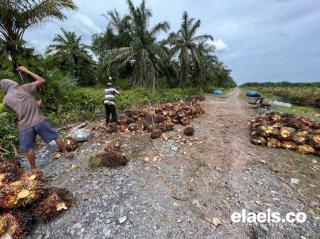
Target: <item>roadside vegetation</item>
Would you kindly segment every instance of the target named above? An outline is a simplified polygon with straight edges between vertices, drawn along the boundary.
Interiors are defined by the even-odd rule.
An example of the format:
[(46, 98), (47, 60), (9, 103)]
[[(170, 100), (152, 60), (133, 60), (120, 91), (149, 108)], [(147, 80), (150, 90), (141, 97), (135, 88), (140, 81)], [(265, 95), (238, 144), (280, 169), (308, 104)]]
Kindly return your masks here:
[[(119, 110), (137, 105), (180, 100), (190, 95), (206, 92), (216, 87), (223, 88), (230, 88), (236, 85), (230, 74), (231, 70), (221, 62), (215, 54), (215, 50), (212, 44), (213, 36), (197, 34), (202, 24), (200, 20), (192, 18), (187, 12), (183, 12), (181, 27), (175, 31), (170, 30), (170, 23), (166, 21), (150, 25), (152, 14), (151, 9), (147, 8), (144, 0), (138, 5), (134, 5), (131, 0), (127, 1), (128, 13), (121, 16), (117, 10), (101, 12), (106, 19), (106, 27), (104, 32), (92, 35), (92, 45), (85, 44), (81, 36), (75, 32), (64, 29), (53, 38), (45, 53), (41, 54), (31, 47), (23, 37), (26, 30), (39, 27), (51, 19), (62, 20), (66, 19), (65, 11), (77, 11), (77, 5), (71, 0), (42, 1), (0, 1), (0, 79), (12, 79), (21, 84), (32, 82), (27, 76), (18, 74), (16, 70), (18, 65), (23, 65), (47, 79), (45, 87), (39, 91), (36, 97), (45, 103), (44, 114), (56, 125), (61, 127), (72, 122), (87, 120), (95, 120), (101, 118), (103, 114), (104, 85), (111, 75), (116, 86), (120, 89), (122, 94), (117, 100)], [(18, 145), (16, 116), (2, 104), (0, 104), (0, 118), (1, 122), (0, 131), (0, 154), (13, 156), (14, 147)], [(159, 42), (157, 35), (164, 33), (168, 36)], [(0, 102), (5, 95), (0, 90)]]
[(286, 102), (292, 103), (293, 105), (300, 106), (320, 107), (320, 83), (295, 83), (282, 82), (278, 83), (246, 83), (240, 86), (244, 89), (256, 90), (264, 95), (269, 98), (273, 99), (277, 99)]

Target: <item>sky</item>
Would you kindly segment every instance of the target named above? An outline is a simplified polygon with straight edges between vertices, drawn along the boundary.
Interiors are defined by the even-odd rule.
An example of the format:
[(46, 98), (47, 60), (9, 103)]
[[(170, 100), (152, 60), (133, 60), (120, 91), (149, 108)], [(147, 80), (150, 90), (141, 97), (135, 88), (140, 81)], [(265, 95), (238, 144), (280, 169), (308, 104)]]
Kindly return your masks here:
[[(216, 54), (232, 71), (233, 78), (239, 84), (246, 82), (288, 81), (293, 82), (311, 82), (320, 81), (320, 0), (193, 0), (146, 0), (148, 7), (152, 10), (153, 16), (151, 26), (161, 21), (169, 21), (172, 31), (176, 31), (180, 28), (183, 11), (187, 11), (191, 17), (202, 20), (202, 24), (198, 34), (211, 34), (215, 39), (212, 43), (216, 48)], [(128, 8), (125, 0), (74, 0), (79, 9), (75, 12), (67, 12), (68, 19), (62, 22), (56, 21), (45, 24), (27, 31), (25, 37), (38, 52), (43, 53), (48, 45), (52, 42), (54, 35), (60, 33), (60, 27), (73, 31), (82, 36), (85, 43), (91, 43), (91, 35), (105, 31), (108, 20), (102, 15), (110, 10), (116, 9), (122, 14), (128, 13)], [(133, 0), (134, 3), (139, 4), (141, 0)]]

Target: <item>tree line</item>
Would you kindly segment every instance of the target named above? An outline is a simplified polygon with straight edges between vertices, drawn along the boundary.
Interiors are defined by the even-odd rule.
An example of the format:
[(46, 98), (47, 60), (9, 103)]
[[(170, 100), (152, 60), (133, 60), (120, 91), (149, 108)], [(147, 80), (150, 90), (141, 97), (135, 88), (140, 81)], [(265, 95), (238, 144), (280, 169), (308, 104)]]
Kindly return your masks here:
[[(54, 38), (43, 56), (30, 47), (23, 37), (26, 30), (36, 27), (52, 19), (66, 20), (65, 10), (74, 11), (78, 9), (73, 0), (0, 0), (0, 72), (0, 77), (4, 74), (17, 74), (15, 70), (18, 65), (22, 64), (48, 75), (54, 75), (53, 78), (62, 78), (59, 83), (66, 86), (91, 86), (105, 83), (110, 76), (127, 87), (169, 88), (180, 87), (196, 87), (207, 88), (215, 86), (222, 87), (233, 87), (235, 84), (230, 74), (231, 70), (220, 61), (216, 55), (212, 42), (214, 38), (210, 35), (199, 35), (198, 31), (201, 26), (201, 21), (193, 18), (185, 11), (182, 15), (181, 27), (175, 32), (170, 32), (170, 24), (166, 21), (158, 23), (150, 27), (150, 21), (152, 17), (152, 11), (146, 7), (146, 1), (142, 0), (141, 4), (136, 6), (131, 0), (127, 0), (128, 14), (121, 16), (117, 10), (110, 11), (105, 14), (106, 22), (106, 28), (103, 33), (92, 35), (92, 45), (83, 44), (82, 37), (74, 32), (63, 29)], [(160, 33), (167, 33), (166, 37), (161, 40), (157, 39)]]

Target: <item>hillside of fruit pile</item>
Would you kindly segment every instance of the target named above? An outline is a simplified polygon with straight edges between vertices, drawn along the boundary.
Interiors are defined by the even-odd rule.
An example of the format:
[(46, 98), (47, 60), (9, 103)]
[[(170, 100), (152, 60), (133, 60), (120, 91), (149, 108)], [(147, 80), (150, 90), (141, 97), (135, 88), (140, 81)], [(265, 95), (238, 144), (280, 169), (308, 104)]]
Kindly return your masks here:
[(264, 145), (270, 148), (281, 148), (295, 150), (301, 153), (310, 154), (315, 154), (319, 155), (320, 151), (320, 123), (305, 117), (301, 117), (291, 114), (275, 112), (258, 115), (250, 121), (251, 135), (251, 140), (253, 144), (260, 145)]
[[(131, 131), (144, 131), (149, 132), (152, 139), (160, 138), (163, 132), (167, 132), (174, 129), (175, 124), (182, 124), (184, 127), (190, 124), (191, 120), (197, 117), (201, 114), (204, 114), (205, 112), (201, 105), (201, 101), (205, 101), (205, 97), (198, 96), (187, 99), (189, 100), (179, 102), (156, 105), (144, 108), (138, 108), (127, 110), (126, 109), (125, 114), (120, 116), (120, 127), (114, 123), (109, 124), (107, 127), (107, 132), (109, 133), (118, 132), (116, 131), (124, 132), (128, 130)], [(186, 135), (193, 135), (193, 129), (186, 129)]]

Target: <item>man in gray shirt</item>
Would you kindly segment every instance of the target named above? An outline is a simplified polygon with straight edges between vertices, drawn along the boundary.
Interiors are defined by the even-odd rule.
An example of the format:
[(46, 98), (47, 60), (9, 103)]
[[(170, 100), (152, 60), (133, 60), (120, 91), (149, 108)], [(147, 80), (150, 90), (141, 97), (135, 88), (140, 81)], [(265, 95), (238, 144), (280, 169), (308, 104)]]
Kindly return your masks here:
[(37, 89), (43, 86), (45, 82), (45, 79), (30, 71), (25, 67), (21, 66), (17, 70), (31, 76), (35, 81), (31, 83), (19, 86), (16, 82), (6, 79), (0, 81), (0, 85), (6, 94), (3, 100), (4, 104), (16, 112), (19, 121), (20, 141), (21, 150), (26, 153), (32, 170), (36, 168), (35, 156), (36, 136), (39, 135), (48, 145), (51, 141), (55, 141), (62, 151), (65, 157), (69, 156), (64, 143), (59, 137), (57, 132), (54, 128), (43, 115), (39, 109), (42, 105), (42, 101), (36, 101), (33, 95)]

